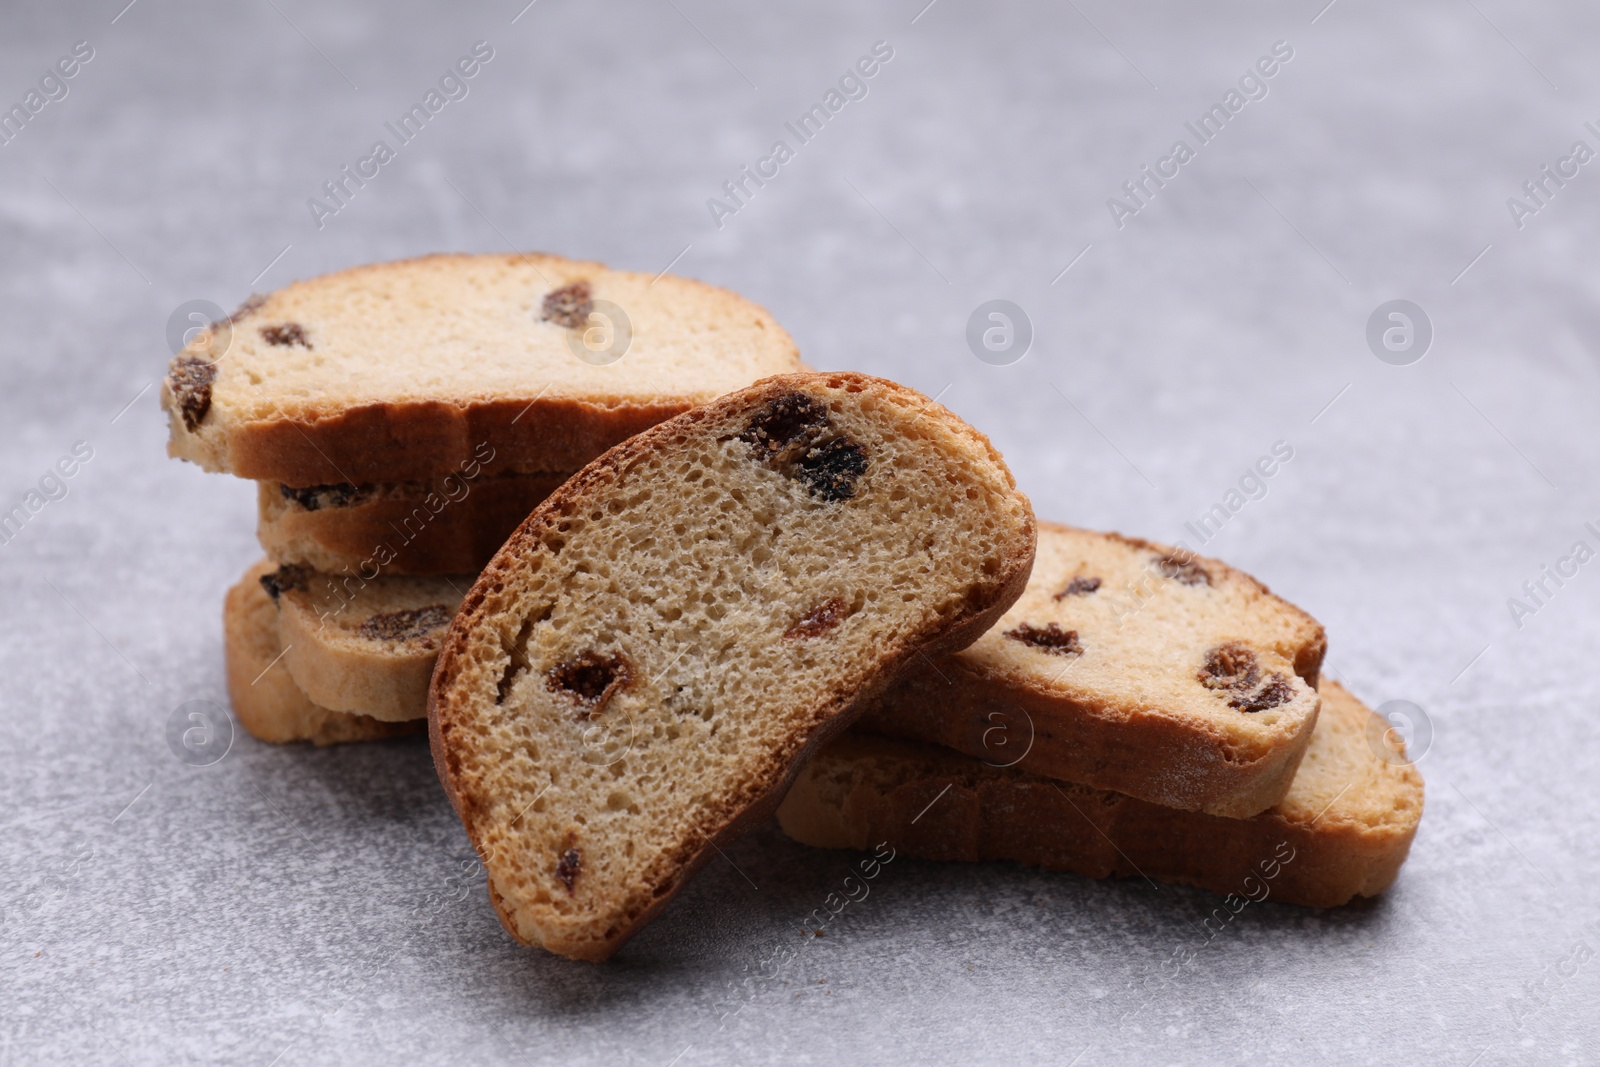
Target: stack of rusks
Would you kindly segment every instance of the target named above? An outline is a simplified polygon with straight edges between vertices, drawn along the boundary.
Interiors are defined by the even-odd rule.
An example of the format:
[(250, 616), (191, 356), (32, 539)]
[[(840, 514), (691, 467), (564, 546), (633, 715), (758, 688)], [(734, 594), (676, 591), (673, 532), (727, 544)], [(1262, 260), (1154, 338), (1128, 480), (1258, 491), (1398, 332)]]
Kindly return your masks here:
[(172, 455), (258, 482), (261, 560), (225, 596), (224, 628), (230, 698), (241, 725), (263, 742), (355, 742), (425, 730), (440, 779), (486, 869), (492, 904), (514, 938), (573, 958), (604, 960), (655, 914), (718, 849), (773, 815), (791, 839), (824, 849), (879, 848), (940, 861), (1014, 861), (1086, 876), (1161, 879), (1242, 897), (1328, 908), (1385, 891), (1406, 857), (1422, 812), (1423, 785), (1386, 723), (1321, 671), (1327, 639), (1314, 618), (1228, 564), (1150, 541), (1039, 521), (988, 438), (917, 391), (855, 372), (813, 372), (769, 313), (732, 293), (671, 275), (651, 277), (552, 256), (447, 255), (346, 270), (251, 299), (174, 358), (163, 391)]

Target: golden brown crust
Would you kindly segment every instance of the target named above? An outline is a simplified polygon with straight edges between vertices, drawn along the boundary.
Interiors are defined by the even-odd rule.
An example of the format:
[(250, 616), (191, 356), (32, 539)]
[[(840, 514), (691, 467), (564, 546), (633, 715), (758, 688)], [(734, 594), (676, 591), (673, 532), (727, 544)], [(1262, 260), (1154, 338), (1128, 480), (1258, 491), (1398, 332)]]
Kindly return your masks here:
[[(1242, 617), (1229, 623), (1245, 634), (1262, 629), (1263, 643), (1301, 678), (1294, 704), (1310, 711), (1287, 719), (1248, 744), (1224, 731), (1215, 715), (1174, 713), (1153, 704), (1148, 690), (1122, 685), (1132, 676), (1156, 669), (1169, 671), (1179, 649), (1150, 664), (1127, 662), (1109, 678), (1114, 687), (1079, 682), (1069, 658), (1045, 656), (1018, 667), (1012, 645), (993, 633), (971, 648), (935, 663), (920, 663), (867, 711), (866, 722), (873, 732), (943, 745), (997, 765), (1013, 765), (1046, 777), (1082, 783), (1138, 797), (1162, 805), (1241, 819), (1268, 809), (1286, 794), (1317, 721), (1315, 684), (1327, 642), (1321, 625), (1302, 611), (1272, 595), (1262, 583), (1220, 561), (1191, 555), (1189, 559), (1209, 573), (1208, 592), (1236, 586), (1247, 593)], [(1127, 546), (1156, 559), (1178, 551), (1155, 542), (1114, 534), (1100, 534), (1042, 521), (1036, 583), (1008, 617), (1012, 624), (1029, 611), (1026, 598), (1049, 603), (1068, 576), (1044, 569), (1051, 545), (1069, 539)], [(1181, 618), (1172, 635), (1187, 639)], [(1061, 558), (1077, 559), (1076, 543)], [(1141, 644), (1140, 655), (1160, 651)]]
[(392, 489), (376, 488), (361, 492), (354, 503), (308, 509), (287, 496), (280, 482), (259, 482), (258, 538), (269, 555), (279, 563), (305, 565), (324, 572), (348, 571), (359, 574), (423, 575), (477, 573), (535, 507), (568, 478), (568, 473), (486, 476), (473, 480), (448, 480), (436, 488), (424, 483)]
[(1377, 717), (1336, 683), (1327, 683), (1318, 754), (1354, 769), (1333, 776), (1321, 769), (1282, 806), (1243, 820), (1166, 808), (1114, 793), (991, 766), (940, 748), (852, 731), (810, 764), (779, 809), (780, 825), (796, 840), (821, 847), (863, 848), (884, 840), (911, 855), (938, 860), (1009, 860), (1096, 877), (1145, 877), (1194, 885), (1219, 893), (1321, 907), (1382, 893), (1393, 881), (1408, 854), (1422, 812), (1422, 781), (1409, 765), (1387, 766), (1365, 747), (1369, 723)]
[(540, 400), (538, 418), (522, 415), (531, 400), (495, 401), (458, 404), (436, 401), (373, 405), (351, 409), (332, 417), (310, 420), (284, 418), (243, 424), (229, 441), (230, 472), (241, 477), (301, 486), (341, 482), (436, 479), (455, 473), (482, 443), (489, 442), (505, 459), (505, 470), (528, 473), (577, 469), (614, 444), (693, 407), (693, 401), (605, 406), (569, 401)]
[[(828, 388), (873, 389), (916, 400), (927, 418), (943, 424), (1002, 471), (1009, 491), (1015, 493), (1014, 481), (988, 439), (946, 409), (897, 384), (854, 373), (777, 375), (657, 426), (611, 449), (559, 488), (518, 528), (469, 592), (444, 643), (430, 686), (428, 713), (430, 742), (440, 780), (480, 854), (484, 852), (479, 824), (486, 810), (462, 772), (470, 742), (467, 730), (475, 694), (461, 690), (457, 680), (476, 634), (494, 624), (485, 607), (490, 597), (515, 582), (524, 563), (541, 550), (560, 522), (606, 498), (626, 470), (653, 450), (808, 385), (825, 383)], [(670, 854), (662, 854), (643, 881), (654, 887), (652, 900), (599, 940), (591, 936), (566, 940), (556, 931), (538, 933), (538, 942), (548, 949), (572, 957), (599, 961), (608, 957), (670, 901), (686, 881), (723, 846), (771, 815), (804, 759), (842, 731), (857, 716), (861, 702), (886, 688), (918, 654), (933, 658), (959, 649), (991, 627), (1026, 586), (1034, 539), (1034, 519), (1025, 499), (1016, 493), (1025, 514), (1024, 528), (994, 567), (1001, 579), (934, 632), (907, 637), (903, 646), (882, 648), (874, 667), (828, 693), (820, 694), (782, 750), (773, 752), (741, 783), (732, 783), (721, 809), (706, 814), (703, 843), (686, 842)], [(492, 888), (491, 896), (507, 930), (526, 945), (534, 939), (518, 925), (511, 909)]]
[(423, 722), (382, 722), (363, 715), (335, 712), (311, 702), (294, 683), (280, 657), (281, 649), (277, 633), (277, 610), (259, 581), (276, 566), (264, 559), (251, 567), (226, 595), (224, 605), (224, 647), (228, 688), (235, 714), (246, 731), (259, 740), (272, 743), (308, 741), (320, 746), (339, 743), (384, 739), (421, 733)]

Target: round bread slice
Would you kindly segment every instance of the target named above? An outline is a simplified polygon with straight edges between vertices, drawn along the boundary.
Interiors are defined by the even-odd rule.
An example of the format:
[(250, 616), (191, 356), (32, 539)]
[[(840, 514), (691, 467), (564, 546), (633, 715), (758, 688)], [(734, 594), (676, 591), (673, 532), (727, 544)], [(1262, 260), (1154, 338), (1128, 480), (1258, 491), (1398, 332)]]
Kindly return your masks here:
[(967, 649), (937, 664), (923, 663), (867, 713), (866, 725), (879, 733), (946, 745), (999, 766), (1015, 765), (1036, 774), (1123, 793), (1169, 807), (1243, 819), (1281, 801), (1310, 742), (1320, 703), (1315, 686), (1327, 643), (1322, 625), (1248, 575), (1214, 559), (1139, 539), (1042, 523), (1036, 564), (1027, 590), (996, 627)]
[(553, 494), (516, 532), (472, 587), (444, 643), (429, 692), (430, 734), (439, 775), (488, 871), (490, 896), (509, 933), (574, 959), (604, 960), (668, 901), (717, 848), (769, 815), (803, 757), (854, 719), (858, 700), (888, 685), (909, 661), (964, 647), (996, 620), (1026, 585), (1036, 539), (1032, 509), (988, 440), (945, 409), (906, 387), (855, 373), (776, 376), (655, 427), (608, 452)]
[(297, 686), (285, 667), (278, 635), (278, 610), (260, 580), (277, 569), (269, 560), (263, 560), (251, 567), (226, 595), (224, 603), (224, 647), (228, 690), (235, 715), (246, 731), (259, 740), (274, 743), (309, 741), (317, 745), (384, 739), (421, 732), (421, 721), (385, 722), (363, 715), (335, 711), (312, 702)]
[(731, 292), (680, 277), (611, 270), (602, 264), (539, 254), (473, 255), (453, 254), (363, 266), (303, 281), (246, 303), (231, 316), (198, 333), (171, 362), (160, 396), (169, 421), (169, 454), (212, 470), (299, 487), (443, 478), (457, 473), (487, 448), (499, 457), (498, 471), (573, 472), (633, 433), (771, 374), (803, 370), (794, 343), (767, 311)]
[(385, 721), (415, 720), (425, 717), (429, 682), (445, 634), (473, 578), (464, 575), (427, 577), (387, 575), (371, 578), (327, 574), (292, 565), (276, 568), (260, 582), (278, 606), (278, 634), (286, 667), (298, 688), (312, 701), (331, 710), (359, 714)]

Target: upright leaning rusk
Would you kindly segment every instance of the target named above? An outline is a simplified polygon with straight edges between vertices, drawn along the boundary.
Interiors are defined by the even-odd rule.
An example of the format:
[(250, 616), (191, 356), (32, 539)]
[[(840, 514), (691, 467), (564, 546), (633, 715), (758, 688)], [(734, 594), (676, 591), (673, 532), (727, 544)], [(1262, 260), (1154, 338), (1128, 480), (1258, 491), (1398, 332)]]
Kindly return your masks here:
[(604, 960), (666, 904), (713, 851), (771, 813), (804, 756), (851, 723), (861, 699), (884, 689), (910, 661), (963, 648), (992, 625), (1024, 590), (1037, 539), (1032, 509), (988, 440), (939, 405), (900, 385), (851, 372), (772, 377), (652, 428), (606, 453), (543, 503), (513, 535), (470, 591), (445, 641), (429, 691), (430, 736), (441, 779), (488, 871), (490, 898), (515, 938), (573, 958)]

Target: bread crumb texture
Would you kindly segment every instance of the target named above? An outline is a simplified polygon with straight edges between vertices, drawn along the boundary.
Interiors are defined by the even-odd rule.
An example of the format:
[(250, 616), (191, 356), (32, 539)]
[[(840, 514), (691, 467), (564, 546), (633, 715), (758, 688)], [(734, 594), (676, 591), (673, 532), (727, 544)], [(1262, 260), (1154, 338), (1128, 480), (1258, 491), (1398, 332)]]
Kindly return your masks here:
[(776, 795), (805, 747), (842, 728), (859, 693), (880, 687), (923, 645), (941, 651), (966, 643), (1004, 609), (1026, 580), (1035, 538), (1032, 510), (988, 441), (938, 405), (903, 387), (852, 373), (777, 377), (650, 430), (598, 460), (538, 509), (486, 569), (457, 618), (434, 676), (431, 699), (436, 761), (489, 872), (492, 897), (517, 938), (581, 958), (603, 959), (677, 889), (720, 836), (730, 836)]

